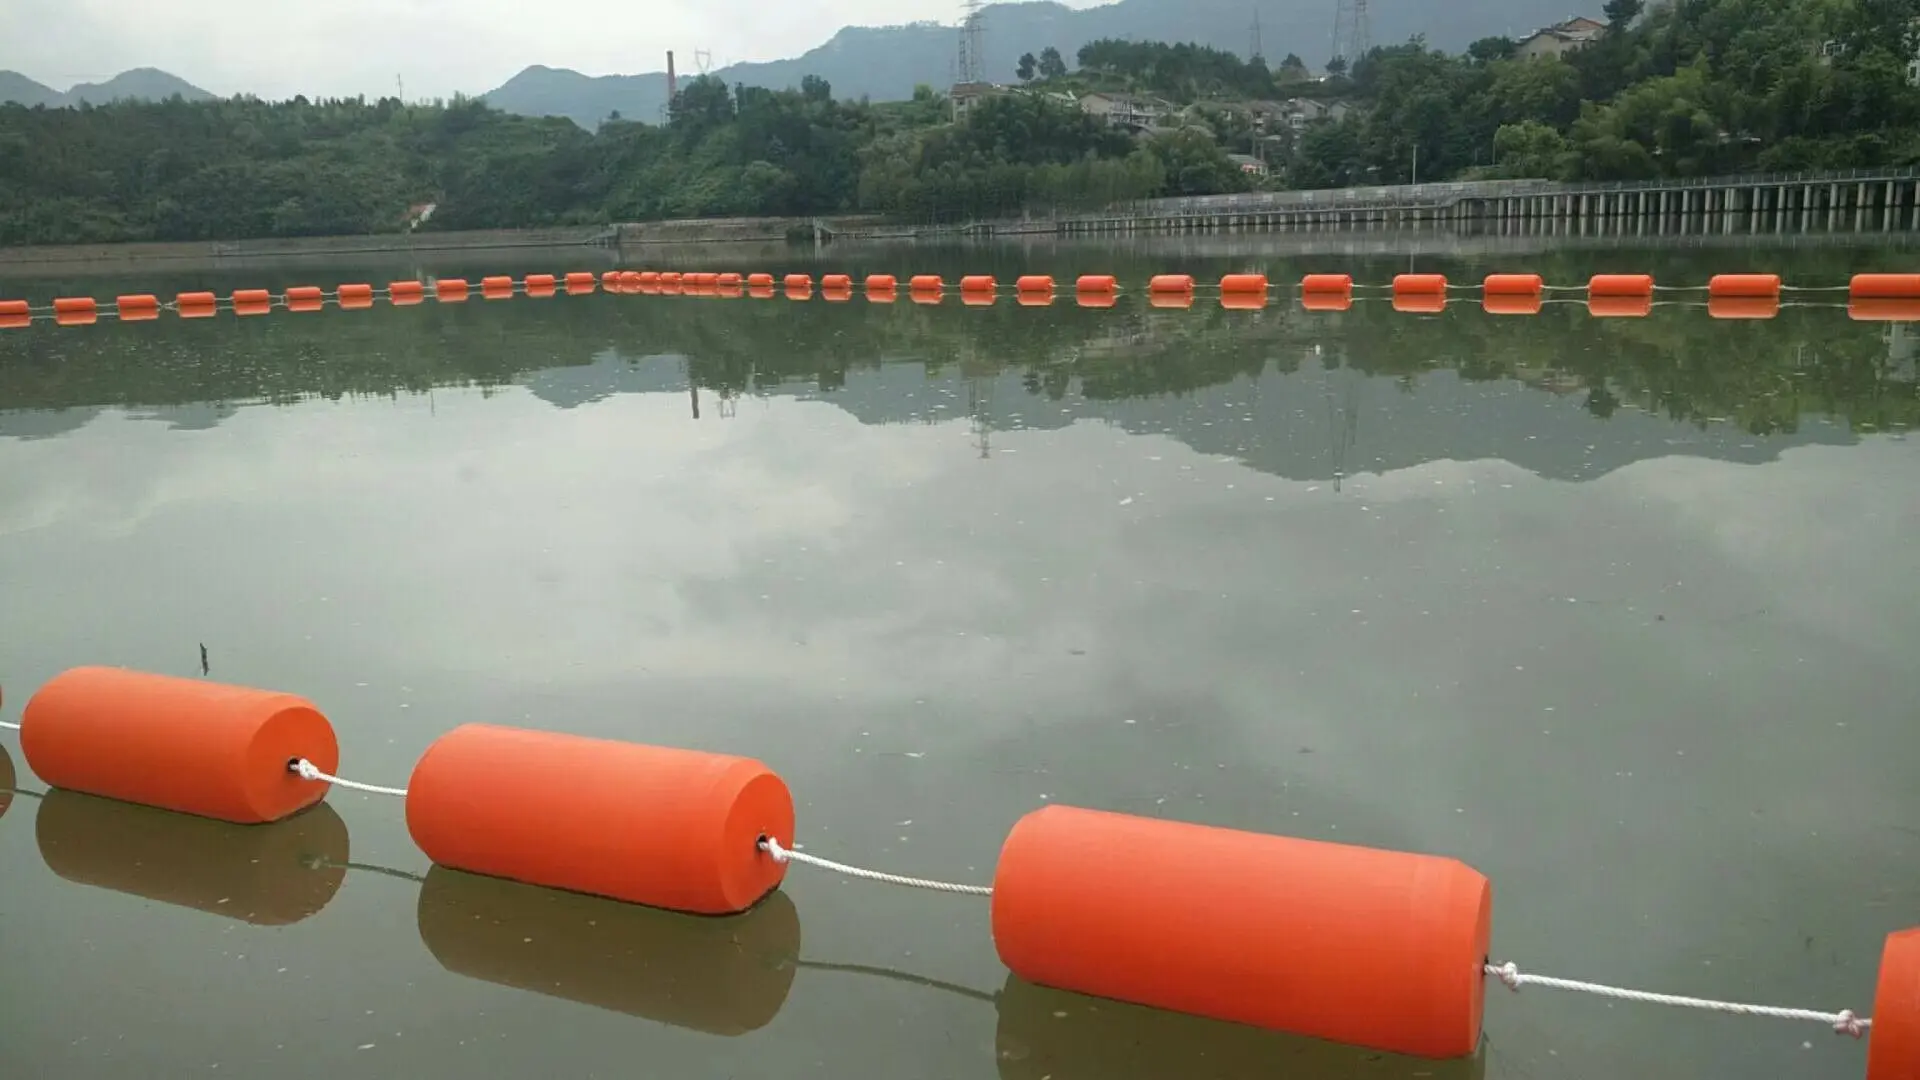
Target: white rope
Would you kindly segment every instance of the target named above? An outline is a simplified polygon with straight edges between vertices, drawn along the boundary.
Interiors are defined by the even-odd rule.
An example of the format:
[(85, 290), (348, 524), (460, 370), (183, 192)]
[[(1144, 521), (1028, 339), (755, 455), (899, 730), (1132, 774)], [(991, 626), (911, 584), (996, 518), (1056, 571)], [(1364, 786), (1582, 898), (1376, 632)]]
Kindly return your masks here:
[(769, 854), (778, 862), (799, 862), (853, 877), (909, 887), (967, 895), (991, 896), (993, 891), (990, 886), (976, 886), (943, 882), (890, 874), (854, 867), (783, 847), (774, 838), (768, 837), (760, 841), (758, 846)]
[(320, 781), (350, 789), (376, 794), (405, 798), (407, 794), (406, 789), (379, 786), (346, 780), (320, 771), (306, 759), (302, 758), (290, 763), (289, 770), (310, 781)]
[(1483, 968), (1487, 975), (1496, 977), (1516, 992), (1523, 986), (1528, 985), (1585, 993), (1621, 1000), (1713, 1011), (1737, 1015), (1818, 1022), (1828, 1025), (1835, 1033), (1861, 1037), (1872, 1025), (1872, 1019), (1858, 1017), (1851, 1009), (1833, 1013), (1812, 1010), (1753, 1005), (1639, 991), (1585, 982), (1521, 973), (1513, 962), (1499, 965), (1488, 964)]
[(22, 729), (22, 724), (0, 721), (0, 728), (18, 731)]

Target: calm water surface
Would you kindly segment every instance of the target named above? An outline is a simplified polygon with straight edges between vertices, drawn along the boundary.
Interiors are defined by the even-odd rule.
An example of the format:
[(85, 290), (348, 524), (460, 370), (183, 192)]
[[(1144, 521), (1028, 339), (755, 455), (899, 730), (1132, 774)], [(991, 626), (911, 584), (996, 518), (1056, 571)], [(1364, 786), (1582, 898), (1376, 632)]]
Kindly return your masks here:
[[(0, 332), (0, 670), (7, 720), (55, 672), (94, 662), (197, 676), (204, 642), (211, 678), (308, 694), (334, 719), (349, 777), (398, 785), (438, 733), (474, 720), (753, 754), (787, 777), (812, 851), (899, 872), (985, 883), (1011, 823), (1049, 801), (1461, 857), (1495, 882), (1494, 954), (1535, 972), (1818, 1009), (1869, 1010), (1882, 936), (1920, 921), (1920, 724), (1920, 517), (1915, 332), (1816, 306), (1734, 323), (1679, 305), (1642, 320), (1592, 320), (1579, 308), (1497, 319), (1469, 304), (1426, 318), (1365, 304), (1351, 313), (1155, 311), (1130, 298), (1111, 310), (595, 297)], [(998, 965), (983, 901), (849, 882), (798, 866), (773, 900), (742, 920), (697, 921), (428, 868), (393, 800), (336, 790), (322, 808), (280, 826), (241, 830), (67, 793), (0, 795), (0, 1073), (10, 1077), (926, 1077), (1017, 1080), (1860, 1076), (1865, 1047), (1819, 1028), (1492, 988), (1483, 1051), (1471, 1062), (1424, 1063), (1032, 989)], [(1496, 267), (1419, 258), (1417, 270), (1538, 269), (1562, 283), (1602, 270), (1649, 269), (1676, 283), (1758, 265), (1818, 285), (1902, 261), (1883, 252), (1542, 255)], [(1085, 249), (1040, 259), (1047, 272), (1265, 269), (1284, 280), (1307, 268), (1283, 258), (1154, 262)], [(3, 281), (7, 296), (300, 283), (177, 273), (135, 280)], [(896, 249), (828, 269), (1013, 273), (1019, 254), (926, 257)], [(38, 793), (12, 733), (0, 733), (0, 779)], [(1316, 263), (1384, 282), (1409, 259)], [(318, 283), (393, 276), (379, 264)]]

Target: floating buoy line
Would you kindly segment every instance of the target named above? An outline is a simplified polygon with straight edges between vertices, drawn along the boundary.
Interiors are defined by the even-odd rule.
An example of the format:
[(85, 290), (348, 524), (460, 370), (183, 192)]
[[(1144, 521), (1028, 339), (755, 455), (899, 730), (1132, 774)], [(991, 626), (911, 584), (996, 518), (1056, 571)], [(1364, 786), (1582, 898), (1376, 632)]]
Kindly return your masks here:
[[(1869, 1042), (1866, 1080), (1909, 1080), (1920, 1075), (1920, 927), (1892, 933), (1883, 946), (1873, 1016), (1662, 994), (1535, 974), (1489, 956), (1493, 890), (1487, 878), (1460, 860), (1051, 804), (1022, 817), (1003, 842), (991, 885), (893, 875), (816, 856), (798, 845), (793, 797), (784, 781), (762, 761), (730, 754), (485, 724), (463, 724), (434, 740), (401, 788), (344, 780), (332, 724), (300, 695), (107, 667), (76, 667), (54, 677), (30, 698), (15, 729), (28, 765), (49, 787), (42, 815), (66, 792), (163, 810), (170, 829), (240, 826), (263, 845), (337, 827), (344, 866), (344, 825), (322, 802), (334, 786), (402, 801), (409, 835), (435, 867), (424, 878), (375, 867), (362, 868), (422, 882), (422, 920), (437, 873), (602, 899), (637, 909), (708, 916), (744, 916), (775, 902), (797, 920), (779, 888), (792, 863), (878, 883), (989, 899), (992, 943), (1009, 972), (1032, 985), (1430, 1060), (1468, 1058), (1480, 1048), (1487, 983), (1589, 994), (1620, 1001), (1810, 1023)], [(8, 758), (0, 753), (0, 814), (15, 787)]]

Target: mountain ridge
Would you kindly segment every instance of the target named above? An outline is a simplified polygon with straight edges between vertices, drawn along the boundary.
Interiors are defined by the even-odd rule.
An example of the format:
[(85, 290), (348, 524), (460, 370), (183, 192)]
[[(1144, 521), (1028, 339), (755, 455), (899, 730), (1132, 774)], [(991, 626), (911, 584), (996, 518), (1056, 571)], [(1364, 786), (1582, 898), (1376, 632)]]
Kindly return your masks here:
[(31, 107), (40, 106), (55, 108), (105, 104), (117, 100), (164, 100), (176, 94), (190, 101), (212, 100), (214, 95), (170, 73), (152, 67), (141, 67), (124, 71), (103, 83), (81, 83), (64, 92), (57, 91), (15, 71), (0, 70), (0, 103), (12, 102)]

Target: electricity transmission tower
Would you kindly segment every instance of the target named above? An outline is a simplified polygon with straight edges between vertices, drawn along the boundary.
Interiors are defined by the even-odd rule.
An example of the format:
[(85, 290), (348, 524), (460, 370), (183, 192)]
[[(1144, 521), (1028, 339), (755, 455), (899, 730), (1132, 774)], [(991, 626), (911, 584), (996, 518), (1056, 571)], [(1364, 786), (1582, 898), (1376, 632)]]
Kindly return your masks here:
[(1368, 0), (1336, 0), (1336, 19), (1333, 40), (1333, 57), (1344, 62), (1349, 72), (1371, 48)]
[(983, 0), (963, 0), (962, 6), (964, 13), (960, 29), (957, 75), (957, 82), (961, 84), (976, 84), (986, 82), (983, 47), (984, 25)]

